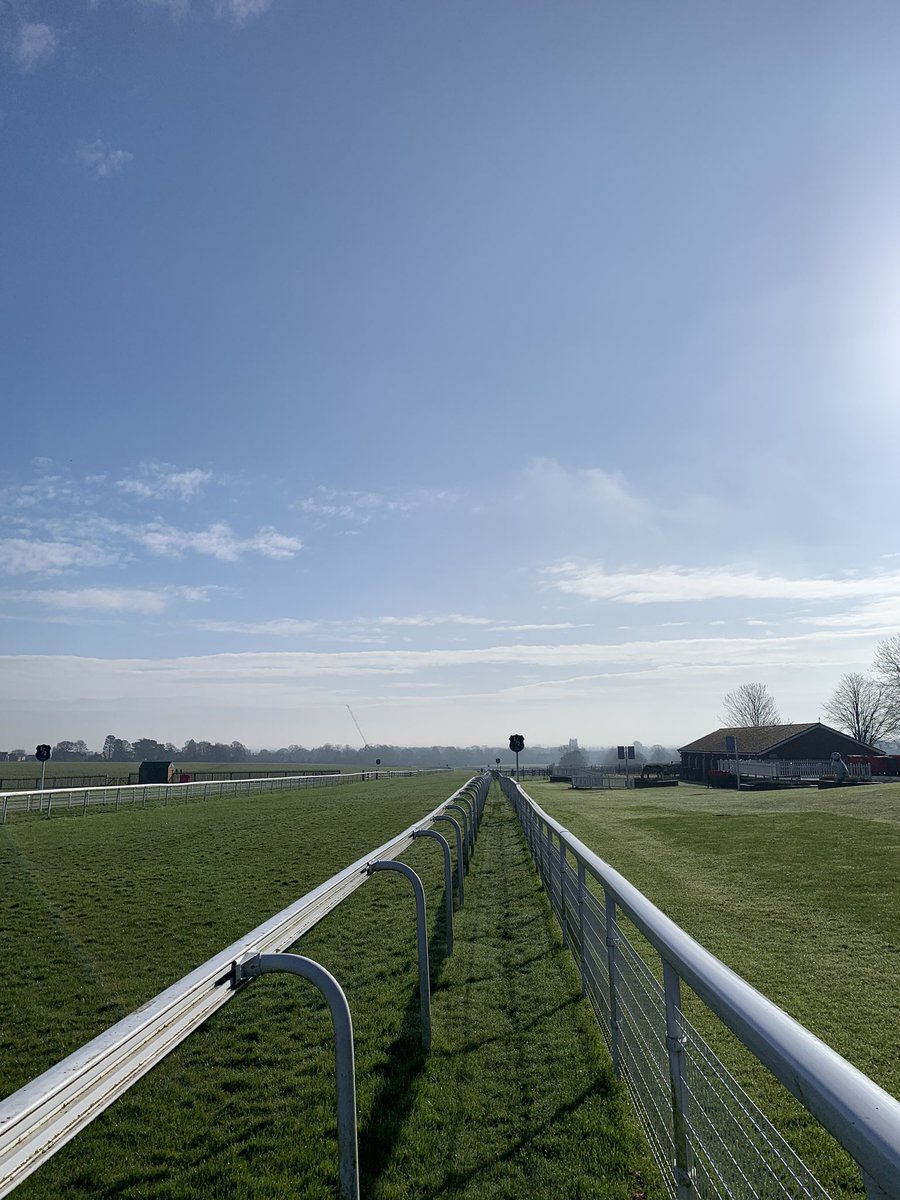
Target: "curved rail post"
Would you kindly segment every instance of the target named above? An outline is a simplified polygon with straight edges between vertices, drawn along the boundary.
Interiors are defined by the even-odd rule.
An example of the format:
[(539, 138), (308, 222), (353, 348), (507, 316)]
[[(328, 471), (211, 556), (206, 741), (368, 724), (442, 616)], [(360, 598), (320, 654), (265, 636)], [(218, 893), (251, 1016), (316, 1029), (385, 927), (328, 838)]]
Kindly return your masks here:
[(319, 964), (303, 956), (285, 953), (251, 953), (234, 960), (232, 982), (235, 987), (264, 973), (287, 972), (295, 974), (314, 984), (323, 995), (330, 1009), (335, 1038), (340, 1188), (341, 1200), (360, 1200), (359, 1182), (355, 1064), (352, 1020), (345, 994), (333, 976)]
[(457, 793), (456, 800), (465, 806), (468, 816), (468, 836), (469, 854), (470, 858), (474, 854), (475, 844), (475, 818), (474, 807), (470, 797)]
[(448, 956), (452, 956), (453, 950), (453, 882), (451, 852), (449, 842), (435, 830), (426, 829), (413, 832), (413, 838), (426, 837), (437, 841), (442, 847), (444, 866), (446, 925), (446, 952)]
[(406, 864), (395, 860), (382, 860), (370, 864), (367, 870), (368, 876), (377, 871), (394, 870), (406, 876), (412, 884), (416, 903), (417, 935), (419, 967), (420, 1008), (422, 1027), (422, 1045), (425, 1050), (431, 1049), (430, 969), (426, 917), (426, 904), (424, 888), (417, 873)]
[(463, 840), (463, 846), (465, 866), (467, 872), (469, 865), (469, 819), (467, 811), (462, 805), (455, 803), (446, 805), (445, 811), (453, 811), (457, 812), (462, 816)]
[(459, 903), (460, 908), (464, 906), (464, 873), (462, 843), (462, 831), (457, 821), (451, 816), (444, 814), (440, 814), (434, 817), (434, 821), (445, 821), (450, 823), (454, 828), (456, 837), (457, 857), (457, 871), (458, 881)]

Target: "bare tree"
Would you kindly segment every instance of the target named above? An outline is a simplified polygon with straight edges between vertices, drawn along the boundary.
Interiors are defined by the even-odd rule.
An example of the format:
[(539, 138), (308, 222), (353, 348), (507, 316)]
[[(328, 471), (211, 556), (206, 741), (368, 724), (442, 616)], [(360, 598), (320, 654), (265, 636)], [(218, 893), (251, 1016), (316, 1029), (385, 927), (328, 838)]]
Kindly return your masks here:
[(774, 700), (768, 692), (767, 685), (755, 682), (741, 685), (736, 689), (726, 694), (723, 701), (725, 725), (732, 727), (759, 727), (779, 724), (782, 720)]
[(823, 707), (823, 713), (839, 727), (847, 731), (856, 740), (873, 745), (900, 730), (900, 705), (892, 688), (887, 682), (855, 673), (844, 673), (831, 698)]
[(875, 655), (874, 666), (884, 683), (894, 691), (900, 695), (900, 634), (896, 634), (878, 644)]

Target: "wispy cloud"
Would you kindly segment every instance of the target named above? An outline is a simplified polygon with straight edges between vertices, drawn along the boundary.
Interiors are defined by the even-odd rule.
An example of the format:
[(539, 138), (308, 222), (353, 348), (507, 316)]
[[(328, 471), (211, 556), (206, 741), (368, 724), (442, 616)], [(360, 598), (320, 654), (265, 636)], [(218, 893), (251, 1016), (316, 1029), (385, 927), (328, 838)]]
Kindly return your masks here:
[(143, 464), (135, 477), (116, 480), (116, 487), (123, 492), (145, 499), (163, 499), (171, 497), (186, 501), (198, 495), (202, 489), (213, 477), (212, 471), (197, 468), (181, 470), (164, 463)]
[(0, 542), (0, 570), (7, 574), (33, 574), (54, 575), (70, 569), (103, 566), (119, 561), (120, 556), (113, 551), (90, 542), (50, 541), (34, 540), (23, 538), (2, 538)]
[(736, 599), (808, 601), (823, 601), (891, 595), (900, 595), (900, 573), (886, 573), (868, 577), (818, 578), (788, 578), (780, 576), (763, 576), (755, 572), (728, 568), (693, 568), (666, 566), (640, 571), (607, 572), (602, 566), (564, 563), (544, 570), (549, 586), (565, 593), (595, 600), (607, 600), (630, 604), (673, 603), (693, 601)]
[(280, 560), (291, 558), (302, 549), (302, 541), (298, 538), (280, 533), (272, 527), (262, 527), (252, 537), (238, 538), (226, 522), (218, 522), (203, 530), (189, 531), (158, 523), (130, 530), (130, 535), (152, 553), (162, 556), (179, 558), (187, 551), (210, 556), (225, 562), (234, 562), (247, 553), (256, 553), (269, 559)]
[(589, 623), (555, 622), (553, 623), (507, 624), (497, 624), (491, 626), (489, 632), (517, 632), (559, 630), (591, 627)]
[(119, 173), (135, 157), (129, 151), (113, 148), (99, 138), (91, 142), (83, 141), (77, 142), (73, 155), (74, 163), (96, 179), (108, 179)]
[(167, 587), (154, 589), (97, 587), (77, 589), (47, 589), (6, 593), (8, 598), (14, 601), (40, 605), (57, 610), (78, 611), (84, 610), (109, 614), (131, 614), (154, 615), (162, 613), (175, 598), (195, 603), (206, 599), (211, 589), (204, 587)]
[(268, 10), (271, 6), (272, 0), (216, 0), (214, 7), (216, 14), (220, 17), (229, 19), (239, 25), (243, 24), (251, 18), (260, 15)]
[(444, 490), (415, 490), (405, 494), (397, 495), (367, 491), (339, 490), (321, 485), (309, 496), (301, 500), (297, 506), (305, 513), (322, 518), (342, 520), (359, 524), (367, 524), (379, 515), (405, 515), (420, 509), (437, 506), (450, 507), (456, 500), (454, 493)]
[(56, 53), (59, 43), (59, 35), (53, 27), (45, 23), (28, 22), (21, 24), (17, 32), (8, 42), (9, 53), (23, 74), (28, 74), (52, 60)]
[[(518, 666), (534, 670), (587, 670), (608, 675), (645, 673), (660, 678), (692, 678), (700, 670), (717, 677), (739, 670), (795, 669), (814, 660), (819, 666), (842, 670), (869, 654), (873, 639), (864, 631), (818, 631), (792, 637), (674, 639), (657, 642), (509, 645), (470, 649), (458, 648), (288, 652), (226, 653), (166, 660), (110, 660), (102, 673), (94, 667), (67, 670), (78, 696), (117, 694), (118, 680), (129, 678), (136, 687), (148, 686), (165, 698), (183, 683), (209, 695), (209, 689), (230, 682), (292, 688), (298, 680), (376, 676), (394, 677), (445, 668), (493, 667), (505, 670)], [(21, 677), (37, 678), (61, 661), (53, 657), (23, 655), (4, 658), (4, 674), (12, 688), (20, 668), (29, 668)], [(73, 661), (76, 666), (98, 661), (85, 659)]]
[[(273, 0), (211, 0), (207, 7), (218, 18), (228, 20), (237, 25), (242, 25), (252, 18), (265, 13), (271, 6)], [(168, 9), (176, 18), (182, 18), (198, 7), (189, 0), (140, 0), (146, 6)]]
[(365, 640), (370, 641), (384, 640), (378, 636), (385, 628), (434, 628), (442, 626), (465, 626), (486, 627), (491, 625), (491, 619), (455, 613), (440, 615), (427, 615), (359, 617), (343, 619), (312, 619), (278, 618), (254, 622), (219, 620), (201, 620), (194, 623), (196, 627), (211, 632), (275, 636), (280, 637), (305, 636), (324, 636), (330, 638), (359, 639), (361, 635), (368, 635)]
[(524, 487), (533, 497), (536, 493), (542, 504), (578, 511), (589, 509), (595, 512), (615, 511), (619, 519), (647, 519), (651, 511), (646, 501), (634, 495), (628, 488), (621, 472), (609, 471), (599, 467), (570, 467), (551, 457), (539, 457), (532, 460), (522, 475)]

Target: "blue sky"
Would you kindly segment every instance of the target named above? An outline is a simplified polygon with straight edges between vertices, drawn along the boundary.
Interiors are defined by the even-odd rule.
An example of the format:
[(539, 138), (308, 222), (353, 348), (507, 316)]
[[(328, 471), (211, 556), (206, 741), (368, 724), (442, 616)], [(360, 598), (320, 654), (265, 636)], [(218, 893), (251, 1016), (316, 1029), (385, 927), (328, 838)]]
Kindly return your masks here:
[(356, 741), (349, 703), (371, 743), (495, 743), (520, 730), (529, 742), (684, 742), (719, 724), (723, 694), (744, 681), (765, 681), (787, 719), (815, 721), (843, 671), (868, 669), (876, 644), (900, 625), (897, 459), (900, 454), (900, 11), (895, 4), (308, 3), (297, 0), (0, 0), (0, 394), (4, 398), (0, 495), (0, 746), (117, 736), (242, 741), (251, 746)]

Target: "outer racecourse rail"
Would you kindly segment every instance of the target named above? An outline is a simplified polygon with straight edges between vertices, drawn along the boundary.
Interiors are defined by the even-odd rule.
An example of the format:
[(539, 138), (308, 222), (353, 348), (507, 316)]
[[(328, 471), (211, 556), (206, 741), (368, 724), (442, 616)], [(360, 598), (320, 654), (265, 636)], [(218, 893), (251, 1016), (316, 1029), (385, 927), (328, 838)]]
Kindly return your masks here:
[[(451, 805), (461, 809), (464, 838), (471, 843), (483, 809), (490, 776), (474, 777), (425, 817), (278, 913), (24, 1087), (0, 1103), (0, 1198), (7, 1195), (237, 993), (234, 984), (253, 975), (241, 973), (247, 962), (262, 959), (262, 969), (283, 969), (274, 960), (367, 880), (375, 863), (396, 858)], [(341, 1174), (343, 1196), (359, 1195), (343, 1187), (346, 1167), (342, 1151)], [(310, 961), (286, 954), (285, 958), (309, 965)], [(444, 898), (450, 912), (454, 900), (449, 894)], [(355, 1154), (355, 1110), (352, 1145)]]
[(267, 777), (257, 779), (225, 780), (183, 783), (120, 785), (0, 792), (0, 824), (6, 823), (7, 817), (15, 813), (38, 813), (49, 818), (54, 811), (80, 809), (83, 814), (87, 807), (99, 805), (117, 808), (127, 805), (145, 807), (148, 801), (155, 803), (181, 802), (225, 795), (266, 793), (278, 790), (335, 785), (389, 777), (406, 777), (423, 774), (444, 773), (444, 768), (433, 770), (382, 770), (347, 773)]
[[(855, 1158), (870, 1198), (900, 1198), (900, 1103), (700, 946), (624, 878), (539, 807), (515, 781), (501, 777), (503, 792), (513, 801), (533, 857), (567, 944), (580, 966), (583, 986), (609, 1043), (616, 1072), (625, 1081), (670, 1194), (680, 1200), (692, 1198), (827, 1197), (827, 1193), (688, 1022), (681, 1009), (680, 987), (683, 980), (753, 1054)], [(626, 937), (617, 921), (622, 912), (661, 956), (663, 986)]]

